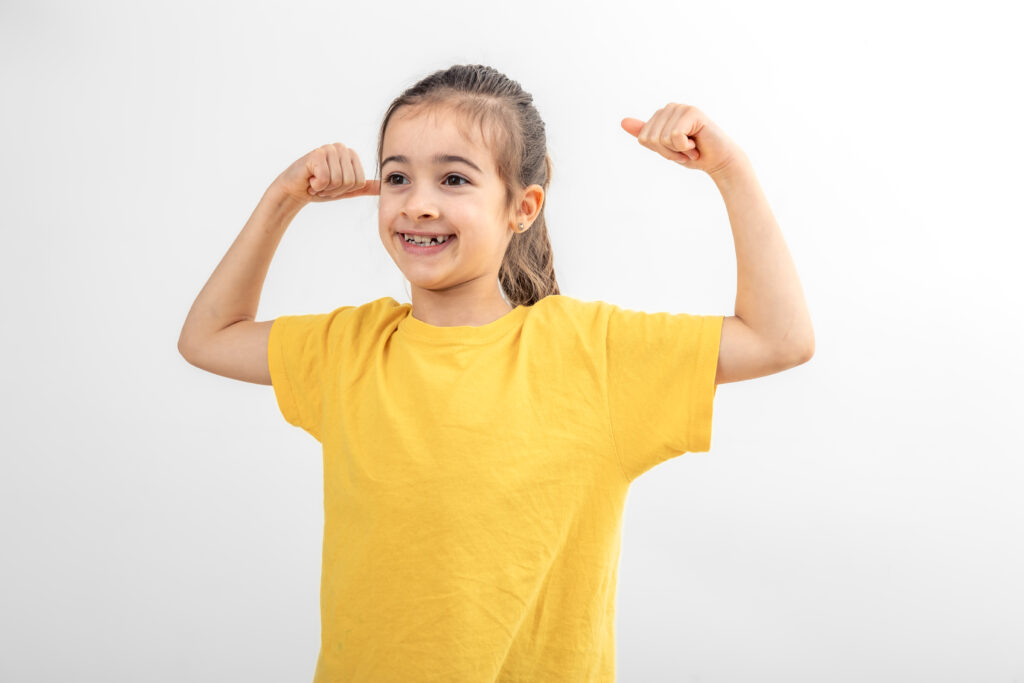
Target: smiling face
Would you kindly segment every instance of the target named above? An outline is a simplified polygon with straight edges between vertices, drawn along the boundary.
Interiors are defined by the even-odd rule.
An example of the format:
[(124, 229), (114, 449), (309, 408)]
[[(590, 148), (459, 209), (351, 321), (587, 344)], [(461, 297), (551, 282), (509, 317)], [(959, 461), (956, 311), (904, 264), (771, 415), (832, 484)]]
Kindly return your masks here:
[[(492, 154), (480, 136), (466, 140), (459, 131), (455, 113), (445, 107), (427, 111), (403, 105), (394, 112), (388, 123), (382, 147), (382, 162), (378, 220), (380, 237), (387, 251), (413, 287), (414, 306), (417, 294), (455, 292), (467, 295), (468, 301), (502, 300), (496, 278), (507, 247), (513, 236), (505, 202), (505, 187), (498, 175)], [(407, 243), (403, 235), (411, 232), (447, 236), (443, 244), (426, 248)]]

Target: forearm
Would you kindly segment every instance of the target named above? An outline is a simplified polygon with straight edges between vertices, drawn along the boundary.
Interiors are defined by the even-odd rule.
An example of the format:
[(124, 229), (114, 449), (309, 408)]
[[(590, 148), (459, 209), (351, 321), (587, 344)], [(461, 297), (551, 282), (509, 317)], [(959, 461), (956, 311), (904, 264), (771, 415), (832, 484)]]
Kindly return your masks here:
[(809, 313), (796, 269), (779, 227), (749, 160), (742, 155), (738, 164), (712, 176), (725, 202), (733, 234), (737, 259), (737, 292), (734, 314), (763, 339), (787, 355), (813, 353), (814, 335)]
[(208, 338), (231, 324), (243, 320), (254, 320), (265, 279), (274, 254), (289, 224), (302, 207), (270, 185), (247, 222), (198, 295), (187, 316), (179, 338), (179, 350)]

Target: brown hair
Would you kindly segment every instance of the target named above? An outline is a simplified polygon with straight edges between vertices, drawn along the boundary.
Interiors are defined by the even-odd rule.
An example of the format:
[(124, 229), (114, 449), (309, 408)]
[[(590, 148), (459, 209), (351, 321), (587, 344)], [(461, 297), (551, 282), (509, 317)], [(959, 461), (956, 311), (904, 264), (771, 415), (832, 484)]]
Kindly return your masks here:
[(525, 232), (514, 234), (505, 253), (499, 272), (499, 284), (512, 305), (532, 305), (546, 296), (560, 294), (553, 267), (553, 256), (544, 214), (544, 209), (552, 168), (552, 161), (547, 151), (545, 127), (529, 93), (517, 83), (488, 65), (456, 65), (430, 74), (406, 90), (389, 105), (381, 126), (377, 151), (377, 177), (380, 178), (384, 135), (389, 121), (396, 109), (404, 105), (422, 107), (424, 111), (447, 107), (456, 113), (462, 126), (468, 121), (478, 125), (482, 136), (489, 144), (494, 156), (499, 176), (505, 185), (506, 211), (513, 218), (516, 212), (515, 195), (534, 183), (545, 190), (545, 201), (532, 225)]

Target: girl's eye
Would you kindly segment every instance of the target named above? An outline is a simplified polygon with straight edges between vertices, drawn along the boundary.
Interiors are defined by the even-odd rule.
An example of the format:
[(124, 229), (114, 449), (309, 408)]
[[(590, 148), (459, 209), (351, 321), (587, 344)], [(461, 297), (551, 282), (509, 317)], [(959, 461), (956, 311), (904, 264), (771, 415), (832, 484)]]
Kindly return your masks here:
[[(449, 186), (460, 186), (464, 184), (470, 184), (467, 178), (454, 174), (450, 174), (445, 177), (446, 182), (450, 178), (455, 178), (465, 182), (454, 184), (454, 185), (446, 183)], [(404, 184), (400, 182), (392, 182), (392, 178), (396, 178), (404, 179), (403, 175), (396, 173), (388, 175), (385, 180), (385, 184), (391, 185)]]

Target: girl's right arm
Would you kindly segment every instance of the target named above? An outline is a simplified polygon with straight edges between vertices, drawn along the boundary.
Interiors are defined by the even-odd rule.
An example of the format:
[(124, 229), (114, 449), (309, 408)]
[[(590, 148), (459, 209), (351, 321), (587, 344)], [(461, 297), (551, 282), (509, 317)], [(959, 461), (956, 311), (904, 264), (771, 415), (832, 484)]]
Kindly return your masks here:
[(272, 258), (290, 222), (306, 204), (364, 195), (379, 194), (379, 180), (366, 181), (357, 154), (340, 143), (333, 143), (319, 148), (298, 159), (270, 185), (240, 233), (197, 297), (187, 316), (178, 341), (178, 351), (190, 364), (218, 375), (265, 385), (271, 385), (267, 354), (270, 328), (274, 321), (254, 322), (260, 295)]

